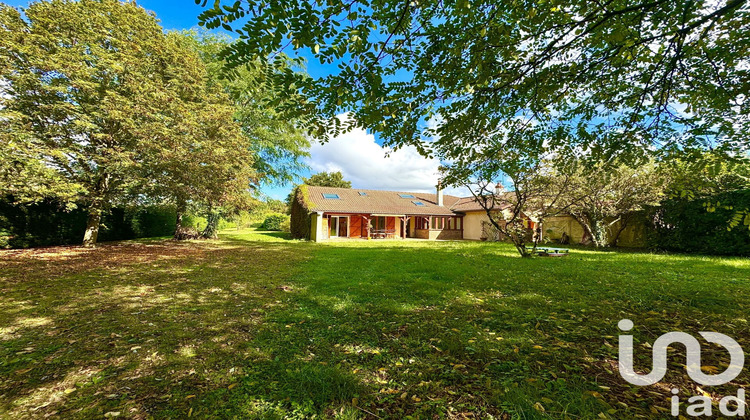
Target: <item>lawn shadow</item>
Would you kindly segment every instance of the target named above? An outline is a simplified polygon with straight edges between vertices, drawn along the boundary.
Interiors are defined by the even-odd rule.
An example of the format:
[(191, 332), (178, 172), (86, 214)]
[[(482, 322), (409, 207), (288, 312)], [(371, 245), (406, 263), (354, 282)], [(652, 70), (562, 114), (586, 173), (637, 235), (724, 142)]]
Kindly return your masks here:
[[(586, 418), (613, 410), (619, 418), (649, 415), (648, 406), (664, 406), (669, 388), (651, 389), (653, 395), (629, 392), (610, 365), (616, 358), (616, 322), (626, 316), (636, 321), (636, 338), (647, 343), (668, 330), (713, 330), (725, 332), (750, 349), (748, 327), (736, 320), (745, 317), (749, 267), (746, 261), (582, 250), (558, 259), (521, 259), (508, 244), (461, 242), (372, 242), (316, 244), (290, 240), (269, 232), (223, 233), (220, 241), (126, 243), (105, 245), (93, 251), (72, 248), (4, 254), (0, 266), (0, 417), (35, 418), (48, 415), (66, 418), (91, 418), (115, 411), (128, 418), (183, 418), (188, 416), (220, 418), (361, 417), (493, 417), (548, 418), (551, 412)], [(719, 351), (705, 352), (706, 361), (720, 367), (724, 355)], [(636, 361), (648, 368), (651, 354), (640, 350)], [(666, 378), (676, 384), (685, 384), (684, 374)], [(734, 384), (749, 384), (745, 373)]]
[[(328, 243), (312, 245), (313, 258), (306, 260), (302, 274), (290, 279), (295, 288), (291, 305), (277, 307), (251, 345), (270, 350), (274, 359), (246, 377), (236, 393), (268, 402), (268, 395), (278, 395), (270, 402), (289, 408), (279, 396), (288, 395), (297, 403), (294, 390), (264, 385), (263, 377), (284, 376), (285, 367), (325, 365), (355, 374), (363, 385), (356, 397), (360, 406), (381, 417), (431, 417), (471, 407), (472, 416), (502, 416), (510, 414), (525, 418), (543, 418), (546, 411), (587, 418), (611, 410), (627, 418), (643, 414), (644, 400), (655, 407), (666, 408), (670, 388), (650, 390), (648, 395), (631, 392), (611, 366), (618, 358), (613, 344), (618, 320), (628, 317), (638, 324), (637, 338), (650, 342), (663, 333), (673, 330), (699, 331), (707, 324), (730, 334), (744, 345), (750, 345), (749, 332), (734, 323), (748, 308), (738, 297), (748, 293), (748, 283), (736, 281), (749, 273), (747, 263), (738, 270), (728, 269), (725, 259), (677, 258), (660, 255), (581, 250), (563, 259), (520, 259), (508, 244), (383, 242), (379, 244)], [(728, 361), (722, 352), (706, 353), (716, 367)], [(666, 379), (691, 389), (684, 373), (676, 373)], [(650, 353), (642, 352), (636, 359), (645, 369), (650, 365)], [(602, 397), (602, 386), (617, 391)], [(747, 375), (742, 375), (737, 383), (749, 384)], [(544, 400), (545, 412), (538, 409)]]

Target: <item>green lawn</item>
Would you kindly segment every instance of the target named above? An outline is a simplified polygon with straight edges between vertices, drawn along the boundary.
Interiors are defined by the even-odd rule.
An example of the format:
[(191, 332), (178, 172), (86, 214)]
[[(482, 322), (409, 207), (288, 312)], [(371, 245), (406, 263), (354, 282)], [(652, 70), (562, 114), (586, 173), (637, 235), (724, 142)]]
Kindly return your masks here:
[[(569, 257), (520, 259), (509, 244), (468, 242), (366, 241), (315, 244), (287, 240), (280, 234), (248, 231), (224, 233), (219, 241), (180, 243), (160, 240), (106, 244), (94, 250), (59, 248), (0, 252), (0, 418), (91, 418), (117, 415), (121, 418), (310, 418), (407, 418), (668, 418), (669, 388), (679, 386), (684, 397), (701, 393), (683, 372), (683, 349), (677, 346), (670, 373), (661, 384), (643, 388), (628, 385), (617, 375), (617, 322), (624, 317), (634, 320), (638, 365), (647, 370), (651, 366), (649, 342), (670, 330), (723, 332), (750, 350), (750, 327), (747, 320), (750, 291), (750, 263), (747, 259), (573, 250)], [(727, 358), (719, 347), (703, 346), (705, 368), (722, 370)], [(715, 397), (735, 392), (739, 386), (750, 387), (747, 370), (730, 385), (703, 389)]]

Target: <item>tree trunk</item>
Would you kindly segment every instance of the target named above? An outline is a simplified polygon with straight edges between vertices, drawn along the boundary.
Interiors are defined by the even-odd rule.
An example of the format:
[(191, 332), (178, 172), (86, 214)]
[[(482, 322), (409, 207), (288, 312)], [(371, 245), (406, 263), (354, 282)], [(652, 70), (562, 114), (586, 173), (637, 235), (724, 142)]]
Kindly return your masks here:
[(187, 205), (183, 202), (178, 202), (176, 210), (176, 217), (175, 230), (173, 235), (173, 239), (178, 240), (182, 240), (182, 229), (183, 215)]
[(603, 220), (598, 220), (594, 218), (590, 218), (590, 226), (594, 244), (598, 248), (600, 248), (608, 246), (608, 240), (607, 227)]
[(82, 243), (83, 247), (93, 247), (97, 242), (101, 221), (102, 214), (104, 209), (106, 198), (109, 188), (110, 175), (105, 173), (98, 179), (92, 192), (93, 197), (89, 208), (89, 212), (86, 229), (84, 235)]
[(201, 234), (202, 237), (206, 239), (218, 239), (218, 231), (219, 213), (215, 211), (210, 211), (207, 218), (207, 226)]
[(611, 246), (617, 246), (620, 237), (624, 230), (628, 227), (631, 220), (632, 214), (627, 214), (622, 216), (619, 220), (620, 225), (614, 235), (610, 241)]
[(98, 205), (96, 206), (92, 205), (89, 210), (86, 228), (83, 239), (82, 245), (85, 247), (92, 247), (96, 244), (98, 236), (101, 221), (101, 217), (102, 209)]
[(578, 215), (573, 215), (574, 219), (580, 224), (584, 232), (581, 242), (581, 244), (587, 245), (589, 240), (593, 243), (595, 247), (603, 247), (608, 246), (606, 226), (603, 220), (598, 220), (597, 218), (587, 214), (576, 214)]

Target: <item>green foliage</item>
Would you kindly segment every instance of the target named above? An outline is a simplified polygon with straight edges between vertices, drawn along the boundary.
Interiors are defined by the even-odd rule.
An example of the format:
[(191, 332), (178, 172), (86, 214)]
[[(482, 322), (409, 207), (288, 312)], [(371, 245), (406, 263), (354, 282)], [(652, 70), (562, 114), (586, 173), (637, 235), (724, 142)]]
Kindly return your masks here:
[(133, 2), (83, 0), (79, 1), (50, 0), (31, 3), (23, 12), (6, 6), (0, 7), (0, 56), (4, 95), (0, 96), (0, 119), (8, 123), (0, 132), (0, 164), (12, 163), (0, 172), (3, 177), (17, 177), (15, 182), (2, 182), (0, 193), (10, 193), (20, 200), (31, 201), (52, 197), (83, 206), (89, 213), (84, 242), (88, 246), (96, 242), (102, 216), (113, 203), (131, 193), (170, 199), (182, 209), (186, 197), (196, 196), (205, 201), (237, 201), (238, 191), (247, 191), (253, 176), (247, 169), (252, 162), (252, 154), (240, 135), (240, 126), (232, 121), (234, 110), (226, 96), (208, 86), (206, 69), (197, 53), (177, 34), (165, 35), (154, 16)]
[(142, 207), (135, 210), (133, 217), (133, 229), (137, 238), (169, 236), (173, 235), (175, 230), (176, 210), (174, 205), (162, 204), (157, 205), (151, 205)]
[[(248, 63), (267, 65), (276, 88), (291, 95), (301, 92), (309, 99), (300, 103), (300, 112), (318, 111), (308, 119), (322, 123), (313, 134), (326, 138), (347, 127), (332, 116), (351, 111), (355, 124), (379, 132), (388, 146), (414, 145), (427, 155), (434, 147), (450, 153), (454, 160), (469, 159), (493, 147), (497, 151), (516, 141), (518, 133), (530, 132), (551, 150), (564, 145), (604, 161), (618, 154), (634, 159), (653, 150), (671, 150), (695, 148), (737, 152), (747, 150), (750, 130), (746, 100), (748, 72), (735, 64), (750, 59), (746, 36), (750, 29), (750, 17), (744, 0), (675, 2), (663, 0), (634, 3), (628, 0), (593, 2), (586, 0), (536, 2), (508, 1), (404, 2), (399, 0), (371, 1), (283, 2), (252, 0), (212, 2), (199, 18), (205, 27), (236, 30), (240, 38), (227, 52), (229, 65), (237, 67)], [(322, 65), (338, 65), (338, 72), (314, 80), (288, 72), (272, 73), (279, 51), (305, 51)], [(523, 147), (526, 156), (534, 156), (534, 147)]]
[[(260, 66), (245, 66), (234, 69), (229, 75), (223, 70), (227, 63), (222, 52), (231, 45), (232, 38), (190, 31), (184, 33), (205, 63), (211, 83), (221, 86), (234, 105), (234, 118), (242, 128), (242, 132), (250, 141), (250, 148), (254, 156), (252, 164), (261, 181), (270, 184), (282, 184), (293, 181), (301, 171), (307, 168), (303, 159), (309, 156), (308, 151), (310, 144), (302, 129), (302, 123), (299, 119), (282, 116), (277, 109), (285, 102), (297, 102), (297, 95), (280, 97), (265, 83), (266, 77)], [(292, 65), (280, 57), (276, 64), (277, 68), (288, 68)]]
[[(76, 243), (84, 231), (87, 217), (85, 212), (80, 209), (66, 209), (64, 203), (51, 199), (25, 204), (18, 204), (12, 196), (1, 200), (0, 201), (0, 235), (5, 238), (0, 247), (19, 248)], [(126, 235), (121, 239), (128, 239), (134, 236)], [(106, 225), (115, 225), (109, 221)]]
[[(317, 186), (343, 188), (352, 188), (351, 182), (344, 179), (343, 174), (339, 171), (335, 172), (322, 172), (311, 175), (309, 178), (303, 178), (303, 181), (301, 185)], [(290, 212), (292, 203), (297, 186), (295, 186), (287, 197), (286, 202)]]
[(284, 214), (276, 213), (278, 214), (268, 214), (260, 226), (260, 229), (265, 230), (276, 231), (280, 231), (284, 230), (283, 227), (289, 223), (289, 216)]
[[(566, 192), (561, 198), (559, 206), (576, 219), (584, 230), (584, 237), (598, 247), (612, 246), (620, 234), (628, 225), (634, 214), (659, 203), (664, 196), (667, 185), (667, 178), (656, 163), (648, 163), (632, 167), (616, 162), (612, 164), (595, 164), (587, 167), (579, 162), (568, 162), (564, 170), (556, 174), (557, 178), (564, 179), (567, 184)], [(615, 224), (619, 226), (619, 230), (611, 234)], [(558, 184), (552, 188), (559, 188)]]
[(750, 190), (723, 193), (712, 197), (709, 204), (703, 199), (692, 199), (685, 197), (674, 197), (664, 200), (659, 207), (652, 209), (649, 217), (651, 230), (647, 231), (649, 246), (654, 249), (705, 254), (750, 256), (750, 223), (743, 217), (739, 217), (736, 224), (728, 226), (726, 222), (736, 216), (735, 208), (750, 208)]
[(292, 237), (298, 239), (311, 239), (311, 217), (309, 213), (312, 209), (310, 208), (308, 191), (306, 185), (302, 185), (295, 188), (291, 194), (290, 215), (290, 232)]
[[(23, 248), (42, 246), (74, 244), (78, 242), (86, 229), (87, 212), (81, 208), (67, 209), (64, 202), (53, 200), (38, 201), (34, 203), (19, 204), (12, 197), (0, 201), (0, 233), (0, 237), (4, 237), (4, 243), (0, 247)], [(174, 233), (176, 213), (174, 205), (146, 205), (144, 206), (116, 206), (104, 213), (102, 219), (101, 241), (113, 241), (147, 237), (169, 236)], [(183, 218), (183, 226), (192, 227), (205, 226), (205, 220), (188, 214)]]
[(352, 188), (351, 182), (344, 179), (343, 174), (339, 171), (336, 172), (322, 172), (314, 174), (307, 178), (303, 178), (303, 184), (311, 186), (335, 187), (340, 188)]
[(287, 233), (291, 233), (291, 217), (287, 214), (284, 220), (281, 224), (281, 231)]

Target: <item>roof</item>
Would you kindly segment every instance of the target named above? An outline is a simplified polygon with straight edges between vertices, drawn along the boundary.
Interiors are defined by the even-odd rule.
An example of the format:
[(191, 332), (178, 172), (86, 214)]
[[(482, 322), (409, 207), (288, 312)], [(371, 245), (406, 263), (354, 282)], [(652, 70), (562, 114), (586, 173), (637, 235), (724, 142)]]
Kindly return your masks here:
[[(437, 197), (435, 193), (408, 192), (342, 188), (311, 186), (307, 186), (309, 200), (312, 205), (309, 209), (315, 211), (350, 213), (360, 213), (390, 215), (443, 215), (448, 216), (456, 214), (450, 208), (462, 198), (449, 195), (443, 195), (444, 206), (437, 206)], [(336, 194), (339, 198), (330, 199), (324, 198), (323, 194)], [(424, 205), (417, 205), (413, 202), (419, 202)], [(402, 197), (402, 195), (412, 196), (414, 197)]]
[[(455, 212), (480, 211), (485, 211), (485, 210), (474, 197), (462, 197), (457, 202), (452, 205), (451, 209)], [(511, 207), (510, 203), (506, 201), (501, 202), (503, 203), (498, 203), (497, 209), (502, 210)]]

